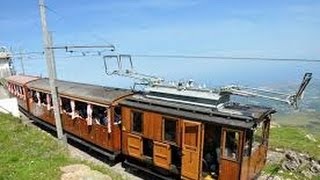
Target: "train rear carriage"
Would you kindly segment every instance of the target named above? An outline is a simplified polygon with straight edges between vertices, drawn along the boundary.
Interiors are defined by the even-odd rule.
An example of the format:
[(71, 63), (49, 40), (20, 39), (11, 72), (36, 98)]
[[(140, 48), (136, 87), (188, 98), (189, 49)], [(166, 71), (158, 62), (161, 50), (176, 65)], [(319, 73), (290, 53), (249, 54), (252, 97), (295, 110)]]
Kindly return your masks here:
[(150, 98), (143, 94), (136, 94), (120, 102), (122, 109), (122, 132), (123, 136), (122, 141), (122, 151), (126, 156), (126, 164), (142, 170), (148, 171), (154, 175), (156, 171), (159, 177), (166, 178), (167, 176), (162, 175), (164, 172), (175, 175), (183, 179), (200, 179), (204, 178), (209, 179), (252, 179), (257, 176), (265, 164), (268, 145), (268, 135), (271, 116), (275, 111), (270, 108), (254, 106), (242, 106), (238, 104), (229, 104), (219, 110), (212, 108), (176, 102), (172, 102), (158, 99)]
[(17, 97), (17, 99), (19, 106), (25, 110), (28, 110), (28, 104), (26, 100), (27, 98), (27, 93), (28, 91), (26, 85), (29, 82), (39, 79), (39, 77), (33, 76), (26, 76), (17, 75), (13, 76), (10, 76), (5, 78), (6, 82), (6, 86), (11, 96)]
[[(81, 140), (81, 143), (86, 142), (106, 150), (103, 154), (108, 155), (111, 160), (121, 153), (121, 132), (120, 128), (121, 118), (121, 112), (120, 108), (117, 104), (117, 101), (122, 98), (132, 94), (131, 91), (117, 88), (104, 87), (100, 86), (58, 80), (56, 83), (59, 90), (60, 105), (62, 116), (63, 129), (68, 133), (68, 136), (76, 140)], [(43, 78), (29, 83), (27, 84), (30, 94), (30, 112), (50, 124), (54, 125), (55, 122), (51, 99), (49, 82), (47, 78)]]
[[(121, 132), (120, 128), (121, 120), (121, 110), (117, 103), (118, 100), (132, 94), (132, 92), (127, 90), (116, 88), (112, 88), (93, 85), (78, 83), (57, 80), (57, 85), (59, 92), (60, 105), (63, 129), (67, 134), (68, 137), (78, 141), (83, 144), (91, 147), (101, 153), (107, 155), (110, 159), (114, 159), (117, 155), (121, 154)], [(35, 77), (18, 75), (6, 78), (7, 86), (12, 95), (17, 97), (20, 108), (27, 114), (38, 121), (47, 126), (55, 129), (55, 121), (49, 83), (48, 78), (39, 78)]]

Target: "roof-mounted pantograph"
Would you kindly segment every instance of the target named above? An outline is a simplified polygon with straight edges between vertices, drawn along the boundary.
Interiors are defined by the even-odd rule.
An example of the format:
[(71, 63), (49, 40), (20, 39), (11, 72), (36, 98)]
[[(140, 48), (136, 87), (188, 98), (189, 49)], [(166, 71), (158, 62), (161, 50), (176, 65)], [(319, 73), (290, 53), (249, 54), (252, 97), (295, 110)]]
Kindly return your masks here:
[(132, 59), (130, 55), (122, 54), (116, 55), (107, 55), (103, 56), (106, 75), (117, 75), (133, 79), (137, 82), (134, 82), (133, 91), (137, 85), (144, 86), (144, 90), (146, 93), (147, 97), (164, 100), (184, 103), (188, 104), (192, 104), (209, 107), (214, 107), (218, 108), (222, 105), (228, 103), (230, 100), (230, 95), (233, 95), (249, 97), (258, 97), (275, 101), (287, 103), (295, 108), (299, 107), (297, 102), (303, 98), (303, 94), (312, 77), (312, 73), (305, 73), (301, 83), (298, 89), (295, 93), (290, 94), (267, 89), (246, 87), (242, 86), (233, 85), (217, 88), (209, 88), (198, 86), (191, 80), (186, 82), (172, 82), (170, 83), (159, 77), (139, 73), (134, 70)]

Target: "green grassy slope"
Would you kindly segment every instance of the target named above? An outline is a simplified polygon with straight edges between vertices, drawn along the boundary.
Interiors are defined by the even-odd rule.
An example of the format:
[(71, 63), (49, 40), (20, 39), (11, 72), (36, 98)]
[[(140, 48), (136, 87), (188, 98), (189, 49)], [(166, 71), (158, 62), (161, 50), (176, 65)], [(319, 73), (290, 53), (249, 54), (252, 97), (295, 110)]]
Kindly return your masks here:
[(121, 179), (121, 176), (103, 167), (93, 165), (87, 162), (81, 162), (78, 160), (68, 157), (68, 153), (66, 148), (58, 143), (57, 140), (50, 135), (41, 131), (37, 128), (29, 126), (25, 126), (19, 122), (20, 120), (9, 115), (0, 114), (0, 179), (47, 179), (59, 179), (61, 174), (59, 167), (76, 163), (83, 163), (89, 165), (93, 169), (99, 170), (109, 175), (114, 179)]

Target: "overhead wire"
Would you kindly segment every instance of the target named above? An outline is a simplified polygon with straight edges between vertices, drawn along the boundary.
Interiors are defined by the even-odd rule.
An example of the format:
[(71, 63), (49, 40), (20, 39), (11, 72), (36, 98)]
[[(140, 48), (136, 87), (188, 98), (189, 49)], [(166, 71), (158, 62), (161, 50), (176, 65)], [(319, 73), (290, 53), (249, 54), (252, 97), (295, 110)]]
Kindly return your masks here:
[(184, 59), (206, 59), (225, 60), (241, 60), (260, 61), (270, 61), (289, 62), (303, 62), (316, 63), (320, 63), (320, 59), (315, 59), (291, 58), (278, 58), (258, 57), (247, 57), (227, 56), (209, 56), (189, 55), (168, 55), (150, 54), (133, 54), (132, 57), (151, 58), (165, 58)]

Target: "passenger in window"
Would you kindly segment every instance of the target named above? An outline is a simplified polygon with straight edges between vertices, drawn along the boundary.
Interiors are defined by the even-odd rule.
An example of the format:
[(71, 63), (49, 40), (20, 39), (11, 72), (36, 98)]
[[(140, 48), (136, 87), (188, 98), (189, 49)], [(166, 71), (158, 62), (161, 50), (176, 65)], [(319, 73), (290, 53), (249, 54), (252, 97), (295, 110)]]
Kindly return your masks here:
[(79, 108), (81, 109), (78, 109), (79, 115), (82, 119), (86, 119), (87, 115), (85, 110), (83, 108)]
[(100, 124), (103, 125), (107, 125), (108, 121), (108, 118), (107, 109), (104, 111), (102, 111), (104, 112), (99, 114), (100, 120)]
[(70, 104), (70, 100), (65, 98), (61, 98), (62, 110), (64, 113), (68, 114), (72, 112), (71, 105)]
[(219, 137), (217, 136), (211, 136), (206, 139), (206, 146), (207, 144), (206, 148), (205, 146), (206, 152), (204, 159), (205, 159), (208, 170), (214, 174), (218, 174), (220, 157), (220, 147), (219, 138), (211, 138), (214, 137)]
[(72, 119), (79, 118), (81, 118), (79, 110), (75, 110), (74, 113), (74, 115)]
[(31, 94), (32, 94), (31, 98), (32, 96), (32, 101), (36, 103), (38, 103), (38, 100), (37, 95), (35, 91), (32, 91)]
[(114, 122), (115, 120), (114, 124), (116, 124), (114, 125), (121, 124), (121, 108), (119, 107), (115, 107), (114, 114)]
[(226, 139), (225, 155), (228, 157), (233, 158), (231, 159), (236, 159), (237, 147), (238, 142), (236, 140), (236, 132), (227, 132)]
[(41, 104), (44, 106), (48, 105), (47, 104), (47, 97), (45, 93), (40, 93)]

